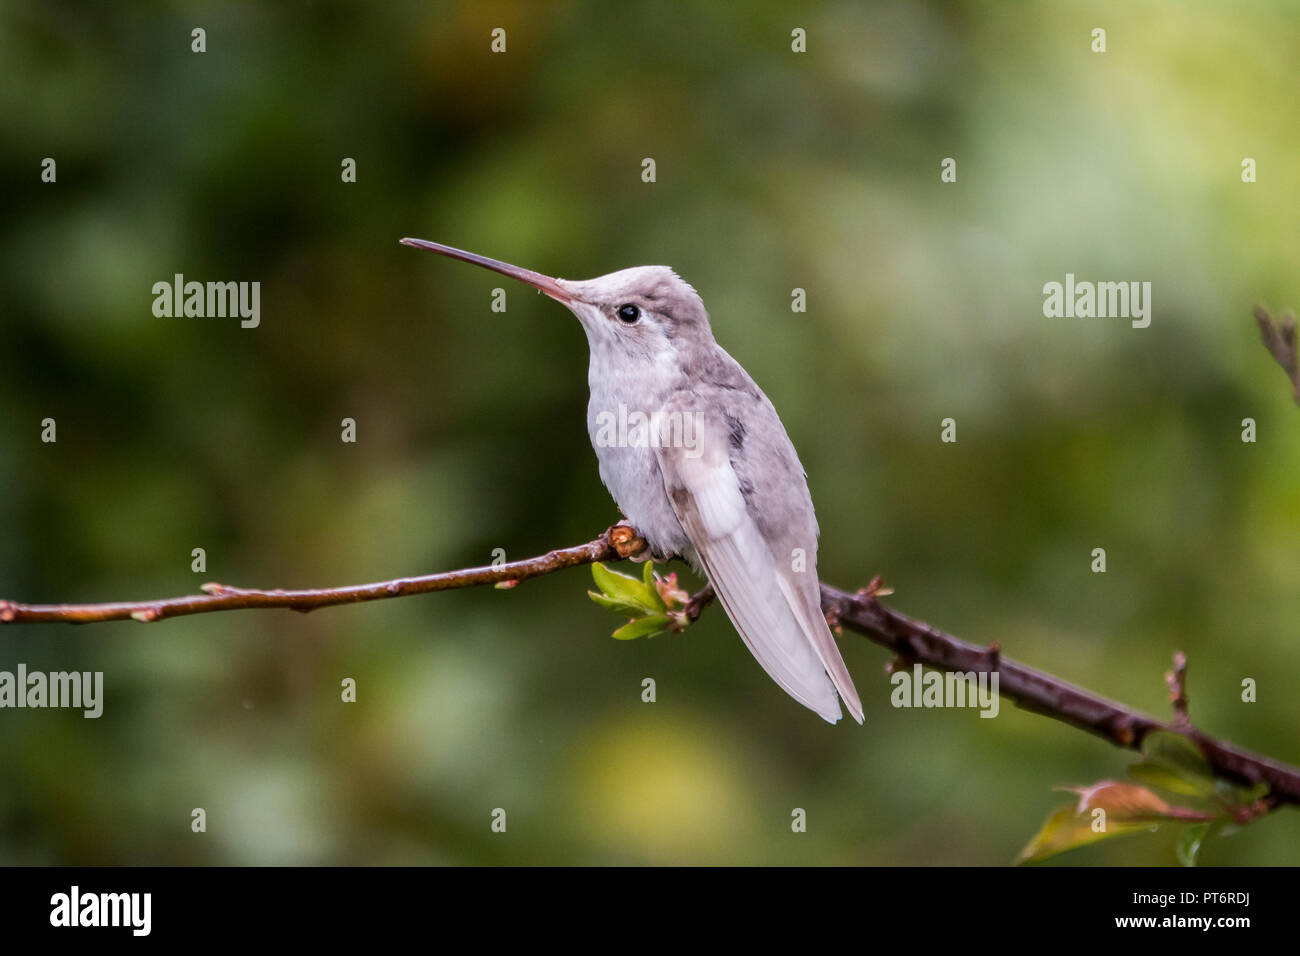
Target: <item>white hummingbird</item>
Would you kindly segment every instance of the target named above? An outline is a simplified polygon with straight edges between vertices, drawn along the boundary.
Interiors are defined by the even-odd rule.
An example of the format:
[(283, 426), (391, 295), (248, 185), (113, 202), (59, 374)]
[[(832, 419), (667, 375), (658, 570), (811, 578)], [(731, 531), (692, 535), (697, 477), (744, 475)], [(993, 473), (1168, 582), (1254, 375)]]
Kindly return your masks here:
[[(705, 575), (742, 640), (767, 673), (791, 696), (833, 724), (841, 718), (840, 697), (859, 724), (864, 720), (859, 697), (820, 607), (820, 589), (816, 566), (818, 527), (803, 467), (774, 407), (741, 366), (715, 342), (701, 297), (669, 267), (647, 266), (626, 269), (585, 281), (562, 280), (427, 240), (404, 238), (400, 242), (483, 267), (528, 284), (568, 307), (580, 321), (590, 345), (588, 427), (602, 480), (630, 524), (640, 533), (655, 558), (682, 557)], [(638, 424), (612, 429), (611, 422)]]

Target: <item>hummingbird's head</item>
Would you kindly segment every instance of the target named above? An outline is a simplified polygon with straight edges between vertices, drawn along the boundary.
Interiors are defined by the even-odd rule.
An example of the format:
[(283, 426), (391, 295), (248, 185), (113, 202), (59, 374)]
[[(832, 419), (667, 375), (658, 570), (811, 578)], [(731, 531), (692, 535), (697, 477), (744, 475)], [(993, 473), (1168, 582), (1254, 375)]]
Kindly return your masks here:
[(629, 358), (651, 359), (712, 335), (706, 311), (697, 292), (667, 266), (642, 266), (622, 270), (585, 281), (558, 280), (572, 298), (567, 304), (583, 325), (593, 350), (611, 351)]
[(583, 324), (593, 355), (621, 361), (657, 361), (678, 352), (681, 347), (713, 341), (708, 318), (700, 297), (692, 287), (666, 266), (645, 266), (626, 269), (588, 280), (563, 280), (433, 242), (407, 238), (401, 243), (475, 264), (526, 283), (568, 307)]

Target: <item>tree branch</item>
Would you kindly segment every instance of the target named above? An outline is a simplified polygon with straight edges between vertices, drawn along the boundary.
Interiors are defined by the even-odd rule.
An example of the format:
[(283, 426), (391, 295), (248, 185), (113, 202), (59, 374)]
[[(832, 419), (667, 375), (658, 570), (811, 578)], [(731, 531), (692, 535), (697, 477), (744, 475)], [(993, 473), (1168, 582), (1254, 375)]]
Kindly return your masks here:
[(1162, 722), (1133, 709), (1004, 656), (996, 644), (985, 647), (971, 644), (911, 619), (866, 594), (850, 594), (822, 584), (822, 602), (829, 615), (843, 627), (858, 632), (896, 652), (899, 656), (950, 671), (999, 673), (999, 694), (1026, 710), (1056, 719), (1098, 736), (1118, 746), (1138, 750), (1147, 734), (1163, 730), (1183, 734), (1198, 745), (1216, 775), (1240, 784), (1268, 783), (1270, 804), (1300, 805), (1300, 768), (1288, 766), (1217, 740), (1186, 724)]
[(305, 613), (319, 608), (490, 584), (511, 587), (523, 580), (567, 568), (626, 557), (639, 552), (646, 546), (634, 529), (620, 523), (607, 529), (599, 538), (582, 545), (550, 551), (545, 555), (513, 562), (367, 584), (331, 588), (292, 590), (266, 590), (232, 587), (215, 583), (201, 585), (204, 594), (136, 602), (83, 604), (34, 605), (0, 600), (0, 624), (27, 622), (61, 622), (77, 624), (130, 619), (146, 623), (172, 617), (240, 609), (287, 608)]
[(1292, 383), (1294, 400), (1300, 405), (1300, 361), (1298, 361), (1295, 317), (1289, 312), (1284, 314), (1280, 323), (1276, 324), (1267, 310), (1257, 305), (1253, 311), (1259, 325), (1264, 345), (1287, 374)]
[[(1300, 770), (1217, 740), (1192, 727), (1180, 709), (1174, 723), (1165, 723), (1058, 678), (1001, 655), (997, 643), (981, 648), (907, 617), (878, 601), (879, 595), (887, 592), (875, 579), (872, 586), (853, 595), (822, 583), (822, 606), (833, 625), (856, 632), (895, 652), (901, 658), (949, 671), (998, 673), (1000, 695), (1029, 711), (1056, 719), (1128, 749), (1139, 749), (1146, 735), (1160, 730), (1179, 733), (1196, 742), (1216, 775), (1246, 786), (1262, 782), (1269, 786), (1268, 805), (1300, 805)], [(305, 612), (323, 607), (489, 584), (511, 587), (522, 580), (593, 562), (629, 557), (644, 550), (644, 542), (635, 530), (619, 523), (592, 541), (517, 562), (331, 589), (263, 590), (204, 584), (203, 594), (151, 601), (98, 604), (32, 605), (0, 600), (0, 624), (28, 622), (82, 623), (129, 619), (150, 623), (169, 617), (237, 609), (284, 608)], [(686, 610), (693, 621), (713, 599), (712, 589), (707, 587), (692, 597)], [(1185, 691), (1175, 705), (1185, 706)]]

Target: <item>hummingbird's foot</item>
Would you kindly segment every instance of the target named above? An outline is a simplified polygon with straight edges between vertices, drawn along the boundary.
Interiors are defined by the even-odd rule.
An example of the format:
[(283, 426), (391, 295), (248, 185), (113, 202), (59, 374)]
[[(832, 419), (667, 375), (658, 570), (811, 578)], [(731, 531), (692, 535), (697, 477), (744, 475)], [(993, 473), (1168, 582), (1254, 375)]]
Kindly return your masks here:
[(639, 563), (652, 559), (659, 564), (666, 564), (680, 556), (675, 554), (659, 552), (647, 547), (647, 549), (639, 554), (631, 558), (632, 561)]
[(605, 538), (621, 558), (629, 558), (644, 561), (649, 555), (649, 547), (636, 529), (625, 523), (620, 523), (610, 526), (605, 533)]
[(664, 554), (653, 550), (636, 529), (630, 525), (621, 522), (607, 528), (604, 536), (620, 557), (638, 563), (643, 563), (651, 559), (662, 564), (678, 556), (671, 554)]
[(660, 564), (665, 564), (672, 560), (675, 556), (670, 554), (664, 554), (656, 551), (647, 545), (644, 549), (637, 553), (628, 555), (629, 559), (635, 563), (643, 563), (650, 559)]

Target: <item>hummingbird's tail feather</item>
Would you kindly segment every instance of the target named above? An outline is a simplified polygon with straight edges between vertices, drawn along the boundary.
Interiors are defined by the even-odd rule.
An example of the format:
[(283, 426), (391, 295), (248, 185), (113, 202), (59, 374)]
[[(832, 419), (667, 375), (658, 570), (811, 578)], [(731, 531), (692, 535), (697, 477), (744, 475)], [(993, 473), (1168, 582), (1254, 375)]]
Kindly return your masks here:
[[(726, 438), (705, 443), (703, 456), (690, 456), (675, 448), (660, 448), (659, 458), (666, 489), (674, 511), (723, 607), (749, 650), (772, 679), (794, 698), (833, 724), (842, 717), (839, 698), (820, 649), (782, 590), (780, 566), (745, 503), (739, 481), (725, 453)], [(861, 714), (855, 692), (849, 700)]]
[(782, 594), (765, 548), (758, 552), (752, 545), (763, 546), (763, 541), (747, 542), (743, 532), (711, 541), (705, 549), (698, 549), (701, 563), (723, 607), (748, 649), (771, 678), (792, 697), (831, 723), (836, 723), (842, 716), (838, 694), (820, 659), (807, 639), (800, 623)]
[(783, 594), (809, 641), (820, 658), (821, 662), (850, 713), (860, 726), (864, 722), (864, 713), (859, 696), (820, 605), (820, 586), (816, 583), (811, 590), (800, 590), (783, 572), (777, 571), (777, 580)]

